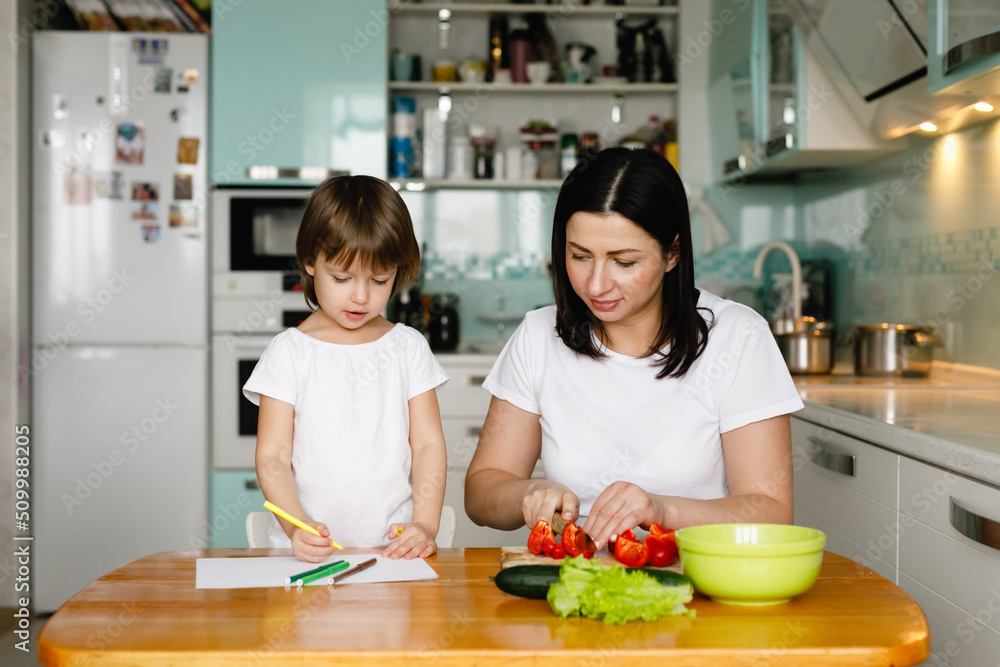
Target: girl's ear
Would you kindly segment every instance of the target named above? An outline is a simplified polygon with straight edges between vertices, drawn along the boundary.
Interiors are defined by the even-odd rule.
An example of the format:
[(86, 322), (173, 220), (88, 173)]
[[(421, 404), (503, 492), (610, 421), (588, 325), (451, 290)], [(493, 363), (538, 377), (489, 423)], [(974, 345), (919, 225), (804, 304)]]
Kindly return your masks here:
[(310, 258), (305, 261), (305, 271), (309, 276), (314, 277), (315, 275), (315, 258)]
[(669, 273), (676, 266), (679, 261), (680, 256), (679, 239), (679, 234), (677, 234), (670, 247), (665, 254), (666, 266), (665, 273)]

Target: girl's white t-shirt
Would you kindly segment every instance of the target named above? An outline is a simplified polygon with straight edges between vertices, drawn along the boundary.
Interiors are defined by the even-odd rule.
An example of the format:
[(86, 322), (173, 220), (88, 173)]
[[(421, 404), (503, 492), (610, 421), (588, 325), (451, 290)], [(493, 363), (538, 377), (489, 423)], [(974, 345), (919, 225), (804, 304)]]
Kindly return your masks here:
[[(697, 499), (728, 497), (721, 434), (748, 424), (801, 409), (803, 405), (766, 321), (752, 309), (701, 290), (697, 306), (713, 311), (715, 323), (710, 330), (705, 350), (682, 378), (655, 379), (659, 368), (652, 365), (653, 359), (624, 356), (597, 345), (608, 357), (596, 359), (575, 353), (556, 335), (555, 305), (529, 312), (504, 348), (483, 385), (491, 394), (539, 417), (542, 433), (541, 459), (547, 478), (568, 486), (581, 500), (580, 515), (586, 517), (598, 495), (613, 481), (633, 482), (648, 492)], [(701, 311), (709, 324), (712, 314)]]
[[(385, 547), (389, 524), (412, 520), (412, 490), (408, 400), (445, 383), (448, 377), (434, 357), (422, 333), (400, 323), (375, 341), (352, 346), (322, 341), (293, 328), (278, 334), (268, 345), (243, 389), (244, 396), (259, 406), (260, 394), (294, 405), (292, 469), (302, 505), (309, 518), (326, 524), (333, 539), (345, 547)], [(271, 548), (290, 547), (290, 540), (273, 517), (269, 537)]]

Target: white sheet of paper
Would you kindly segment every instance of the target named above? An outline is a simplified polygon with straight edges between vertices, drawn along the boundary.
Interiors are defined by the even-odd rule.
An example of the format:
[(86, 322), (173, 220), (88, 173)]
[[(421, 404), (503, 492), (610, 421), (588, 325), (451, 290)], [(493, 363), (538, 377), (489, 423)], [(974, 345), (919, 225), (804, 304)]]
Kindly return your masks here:
[[(305, 563), (293, 557), (238, 557), (234, 558), (199, 558), (196, 562), (196, 589), (215, 589), (284, 587), (286, 578), (315, 568), (322, 565)], [(422, 558), (393, 560), (375, 556), (379, 560), (375, 564), (338, 582), (337, 585), (346, 584), (430, 580), (438, 578), (437, 574)], [(356, 554), (339, 557), (335, 554), (324, 562), (329, 563), (339, 560), (345, 560), (352, 566), (371, 558), (374, 555)], [(327, 585), (329, 579), (325, 578), (306, 585)]]

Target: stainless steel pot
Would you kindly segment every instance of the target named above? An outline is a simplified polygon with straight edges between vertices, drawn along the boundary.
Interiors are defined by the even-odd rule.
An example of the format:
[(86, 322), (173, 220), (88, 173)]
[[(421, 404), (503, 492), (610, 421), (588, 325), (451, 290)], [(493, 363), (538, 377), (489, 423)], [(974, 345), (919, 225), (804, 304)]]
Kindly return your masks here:
[(804, 317), (793, 320), (782, 320), (773, 324), (776, 342), (790, 372), (794, 374), (826, 374), (832, 371), (834, 363), (836, 338), (832, 324), (809, 317)]
[(869, 326), (854, 326), (852, 335), (854, 347), (855, 373), (862, 376), (926, 377), (930, 373), (933, 356), (933, 348), (942, 346), (942, 339), (930, 329), (921, 326), (883, 323)]

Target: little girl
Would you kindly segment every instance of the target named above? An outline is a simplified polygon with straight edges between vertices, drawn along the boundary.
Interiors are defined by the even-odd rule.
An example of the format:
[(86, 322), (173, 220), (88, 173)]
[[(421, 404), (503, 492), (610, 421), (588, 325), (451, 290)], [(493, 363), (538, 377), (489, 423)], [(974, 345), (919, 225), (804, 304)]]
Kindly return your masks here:
[(246, 397), (260, 407), (255, 463), (261, 489), (268, 500), (320, 530), (322, 538), (275, 517), (269, 533), (270, 547), (291, 547), (300, 561), (321, 562), (332, 554), (331, 538), (344, 547), (384, 547), (383, 557), (427, 557), (435, 552), (446, 477), (446, 452), (435, 389), (448, 380), (421, 333), (402, 324), (394, 325), (380, 315), (392, 295), (413, 283), (419, 271), (419, 250), (405, 203), (387, 183), (369, 176), (332, 177), (318, 186), (307, 202), (295, 244), (306, 300), (315, 310), (303, 323), (276, 336), (265, 350), (243, 390)]

